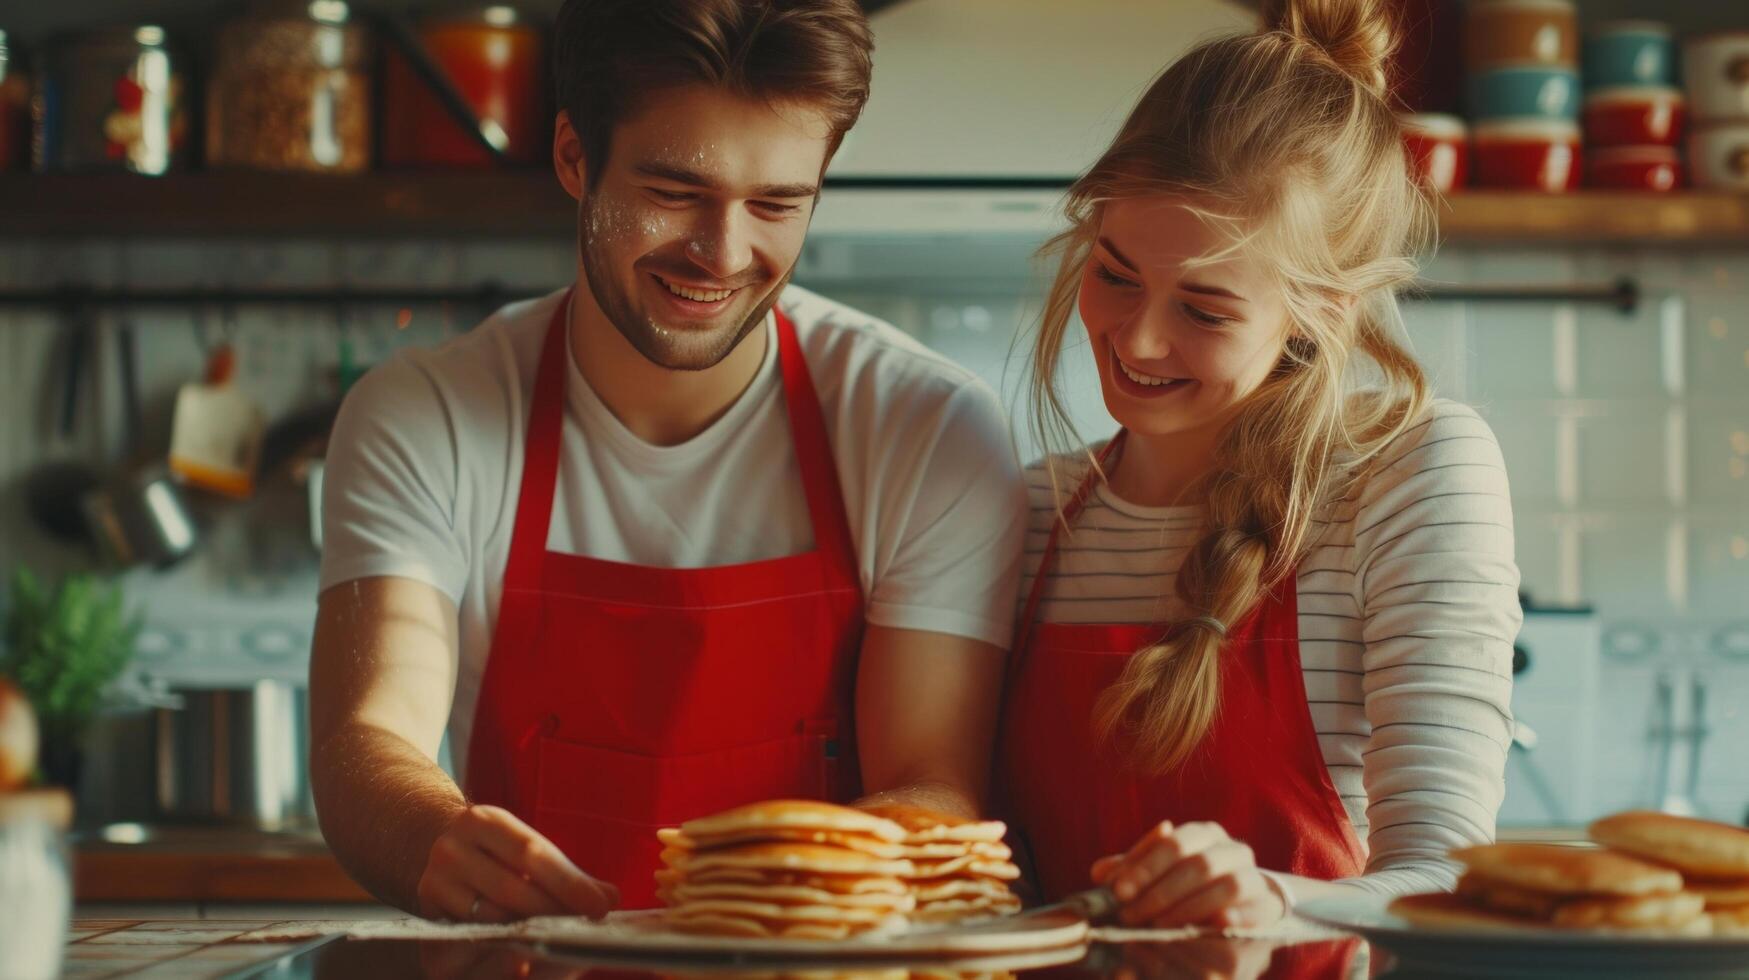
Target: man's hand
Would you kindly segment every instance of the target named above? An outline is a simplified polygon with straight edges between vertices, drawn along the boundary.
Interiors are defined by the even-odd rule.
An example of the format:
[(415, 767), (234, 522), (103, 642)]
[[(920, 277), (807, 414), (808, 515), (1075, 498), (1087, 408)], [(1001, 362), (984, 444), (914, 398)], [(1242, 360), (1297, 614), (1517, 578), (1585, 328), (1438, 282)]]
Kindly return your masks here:
[(617, 887), (583, 873), (553, 844), (508, 811), (494, 806), (476, 805), (463, 810), (434, 842), (417, 887), (420, 914), (428, 918), (497, 923), (544, 915), (583, 915), (598, 919), (617, 905), (620, 897)]

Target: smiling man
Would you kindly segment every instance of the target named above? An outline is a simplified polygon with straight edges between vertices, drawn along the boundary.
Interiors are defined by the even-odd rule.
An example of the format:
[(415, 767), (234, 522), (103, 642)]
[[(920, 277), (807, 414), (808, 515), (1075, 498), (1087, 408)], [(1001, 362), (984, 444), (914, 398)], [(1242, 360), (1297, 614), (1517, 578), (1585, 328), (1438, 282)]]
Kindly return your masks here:
[[(381, 898), (429, 917), (488, 921), (653, 905), (658, 827), (754, 800), (785, 797), (902, 800), (971, 814), (983, 793), (1026, 509), (1005, 423), (993, 394), (969, 374), (882, 323), (789, 284), (831, 155), (867, 100), (871, 35), (855, 0), (568, 0), (555, 26), (556, 176), (577, 203), (579, 258), (574, 286), (507, 308), (441, 349), (405, 352), (365, 377), (347, 400), (329, 452), (321, 606), (312, 663), (312, 764), (324, 835), (349, 872)], [(447, 729), (457, 779), (435, 762)]]

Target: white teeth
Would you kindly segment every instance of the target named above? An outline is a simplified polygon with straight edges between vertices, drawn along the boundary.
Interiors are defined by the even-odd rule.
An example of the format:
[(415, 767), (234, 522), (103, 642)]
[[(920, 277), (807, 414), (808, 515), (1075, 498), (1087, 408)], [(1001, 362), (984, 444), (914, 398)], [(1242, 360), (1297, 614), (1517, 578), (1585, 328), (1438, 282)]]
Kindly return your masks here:
[(735, 291), (731, 289), (721, 290), (700, 290), (682, 286), (672, 283), (660, 277), (656, 277), (670, 292), (687, 299), (698, 302), (715, 302), (727, 298)]
[(1146, 386), (1158, 386), (1168, 384), (1181, 379), (1165, 378), (1157, 377), (1140, 373), (1132, 369), (1120, 359), (1114, 358), (1125, 375), (1135, 383)]

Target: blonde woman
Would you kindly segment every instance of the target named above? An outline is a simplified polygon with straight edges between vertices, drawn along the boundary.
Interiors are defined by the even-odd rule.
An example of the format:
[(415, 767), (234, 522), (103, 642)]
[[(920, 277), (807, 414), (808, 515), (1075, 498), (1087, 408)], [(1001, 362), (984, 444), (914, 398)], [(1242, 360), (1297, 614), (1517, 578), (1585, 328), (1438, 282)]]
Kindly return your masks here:
[[(1410, 180), (1382, 73), (1391, 38), (1385, 0), (1295, 0), (1266, 5), (1267, 30), (1202, 44), (1166, 71), (1136, 106), (1113, 145), (1069, 193), (1070, 229), (1055, 242), (1062, 258), (1034, 352), (1034, 416), (1046, 445), (1065, 448), (1031, 467), (1023, 636), (1012, 665), (1000, 762), (1012, 817), (1027, 841), (1043, 896), (1051, 899), (1100, 881), (1114, 887), (1129, 924), (1265, 925), (1298, 900), (1339, 889), (1394, 893), (1451, 887), (1447, 850), (1492, 838), (1510, 735), (1510, 649), (1520, 621), (1506, 474), (1493, 433), (1469, 408), (1430, 399), (1424, 375), (1403, 345), (1394, 292), (1412, 278), (1429, 229), (1429, 208)], [(1108, 443), (1076, 450), (1055, 385), (1061, 351), (1077, 308), (1098, 367), (1104, 401), (1122, 430)]]

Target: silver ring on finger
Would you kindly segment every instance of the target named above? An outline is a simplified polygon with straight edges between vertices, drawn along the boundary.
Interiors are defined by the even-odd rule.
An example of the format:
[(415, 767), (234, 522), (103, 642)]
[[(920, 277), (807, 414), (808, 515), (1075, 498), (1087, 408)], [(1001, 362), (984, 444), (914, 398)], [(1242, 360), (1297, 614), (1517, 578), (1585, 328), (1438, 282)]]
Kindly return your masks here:
[(480, 907), (484, 896), (477, 895), (473, 900), (469, 908), (467, 917), (470, 922), (478, 921)]

